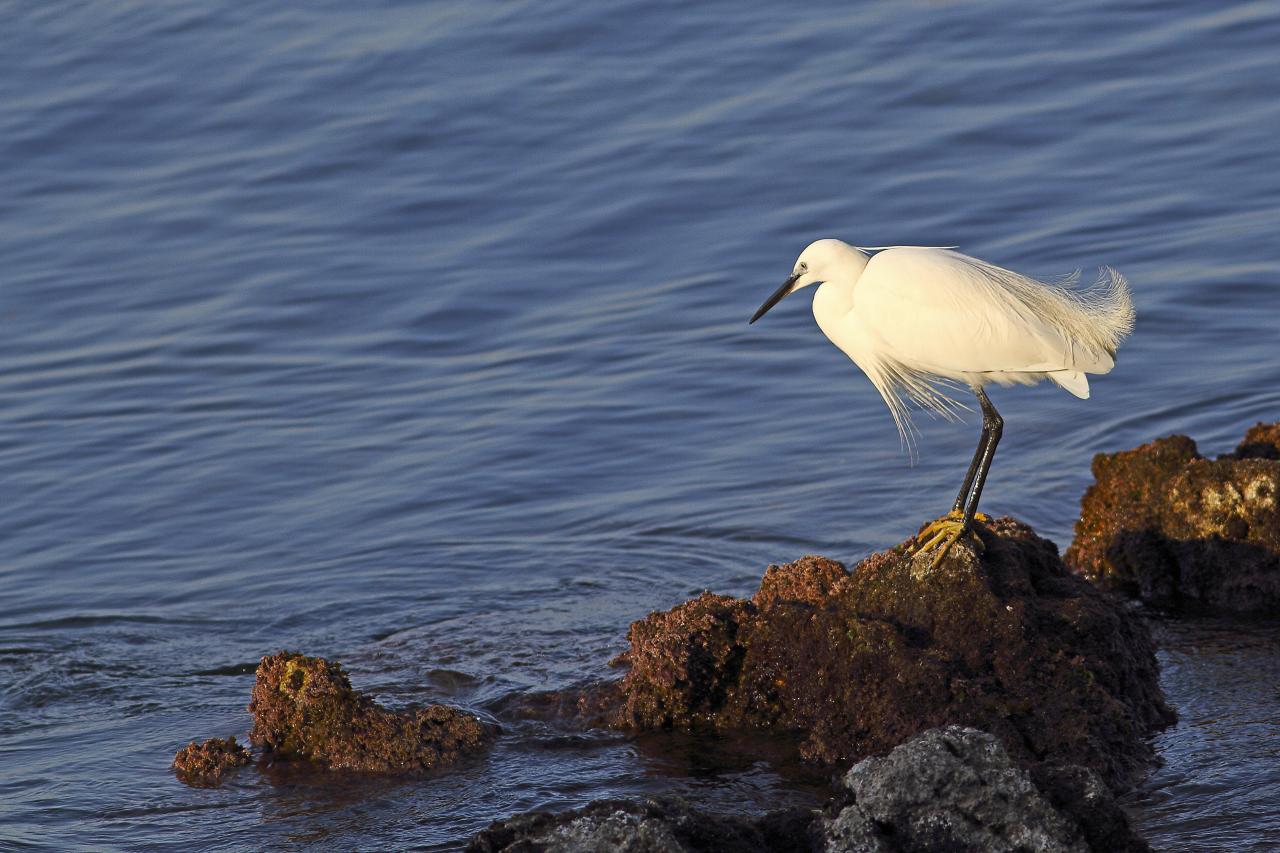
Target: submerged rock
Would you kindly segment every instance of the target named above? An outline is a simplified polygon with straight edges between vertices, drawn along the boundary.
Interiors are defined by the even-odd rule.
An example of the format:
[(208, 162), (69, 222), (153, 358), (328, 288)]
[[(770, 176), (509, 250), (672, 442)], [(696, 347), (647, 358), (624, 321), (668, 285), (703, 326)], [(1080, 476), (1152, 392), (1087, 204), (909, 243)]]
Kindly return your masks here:
[(237, 743), (233, 736), (225, 739), (210, 738), (201, 743), (192, 742), (177, 752), (172, 765), (180, 781), (195, 787), (217, 787), (227, 772), (250, 763), (250, 755), (247, 749)]
[(1082, 767), (1053, 768), (1053, 790), (1043, 789), (1029, 772), (1015, 764), (996, 738), (974, 729), (952, 727), (927, 731), (880, 758), (865, 759), (845, 774), (842, 795), (823, 810), (796, 808), (754, 817), (707, 814), (674, 797), (652, 798), (636, 801), (601, 801), (565, 814), (531, 813), (499, 821), (474, 837), (467, 849), (473, 853), (786, 853), (913, 853), (930, 850), (951, 853), (1149, 853), (1148, 846), (1134, 834), (1110, 792), (1095, 773)]
[(449, 706), (437, 705), (397, 712), (377, 705), (372, 699), (354, 690), (340, 665), (319, 658), (284, 652), (262, 658), (257, 670), (256, 681), (248, 709), (254, 717), (250, 740), (279, 758), (309, 760), (327, 768), (384, 773), (416, 774), (447, 766), (486, 746), (497, 730), (471, 714)]
[(1144, 600), (1167, 605), (1195, 605), (1223, 611), (1276, 611), (1280, 606), (1280, 424), (1259, 424), (1251, 428), (1236, 451), (1213, 461), (1200, 456), (1193, 440), (1183, 435), (1160, 439), (1132, 450), (1094, 456), (1092, 468), (1096, 480), (1083, 496), (1073, 542), (1064, 559), (1085, 576)]
[(1087, 765), (1113, 786), (1125, 786), (1145, 771), (1153, 756), (1146, 734), (1174, 719), (1160, 691), (1152, 641), (1143, 623), (1063, 565), (1053, 544), (1011, 518), (978, 527), (982, 549), (960, 542), (937, 569), (930, 569), (930, 554), (912, 558), (905, 545), (867, 558), (850, 573), (837, 562), (814, 556), (768, 570), (757, 594), (749, 601), (708, 594), (632, 624), (616, 725), (629, 728), (773, 729), (797, 734), (805, 757), (831, 765), (883, 753), (922, 731), (947, 724), (972, 725), (994, 734), (1018, 761)]

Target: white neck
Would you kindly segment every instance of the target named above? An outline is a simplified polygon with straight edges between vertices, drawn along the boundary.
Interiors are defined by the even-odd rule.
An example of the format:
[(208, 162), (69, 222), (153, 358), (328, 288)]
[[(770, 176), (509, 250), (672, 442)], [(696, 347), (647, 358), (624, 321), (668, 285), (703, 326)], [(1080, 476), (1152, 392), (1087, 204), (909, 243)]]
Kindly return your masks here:
[(850, 275), (841, 275), (827, 280), (819, 285), (814, 295), (812, 308), (815, 320), (828, 339), (838, 347), (848, 353), (854, 342), (845, 340), (850, 331), (850, 326), (843, 322), (853, 309), (855, 288), (861, 273), (860, 269)]

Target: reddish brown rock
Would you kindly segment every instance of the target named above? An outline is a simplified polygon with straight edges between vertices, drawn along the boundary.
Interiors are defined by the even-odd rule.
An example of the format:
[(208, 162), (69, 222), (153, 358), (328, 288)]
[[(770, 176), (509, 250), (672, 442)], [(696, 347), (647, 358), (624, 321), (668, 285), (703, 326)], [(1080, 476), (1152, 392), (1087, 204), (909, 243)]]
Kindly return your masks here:
[(757, 607), (766, 607), (778, 601), (806, 602), (816, 604), (827, 599), (848, 574), (843, 565), (836, 561), (823, 557), (810, 555), (785, 566), (768, 566), (757, 591), (750, 601)]
[(341, 666), (323, 659), (284, 652), (262, 658), (248, 709), (254, 717), (250, 740), (280, 759), (304, 758), (327, 768), (381, 773), (418, 774), (449, 765), (485, 747), (497, 731), (473, 715), (441, 704), (398, 712), (377, 705), (372, 699), (354, 690)]
[(250, 762), (250, 753), (232, 737), (224, 739), (211, 738), (199, 744), (194, 741), (177, 752), (172, 765), (180, 781), (195, 787), (215, 787), (221, 783), (224, 775), (231, 770), (246, 765)]
[(1280, 606), (1280, 424), (1254, 426), (1236, 451), (1213, 461), (1200, 456), (1193, 441), (1183, 435), (1161, 439), (1133, 450), (1095, 456), (1093, 463), (1095, 482), (1084, 494), (1072, 544), (1064, 556), (1067, 563), (1085, 576), (1142, 599), (1166, 605), (1191, 605), (1229, 611), (1276, 611)]
[[(745, 650), (738, 639), (739, 628), (749, 613), (750, 604), (730, 597), (705, 593), (699, 597), (664, 613), (654, 613), (644, 620), (633, 623), (628, 634), (630, 648), (624, 659), (632, 667), (624, 682), (627, 716), (639, 727), (686, 727), (701, 721), (711, 721), (725, 703), (727, 692), (736, 686)], [(631, 689), (642, 678), (646, 689)]]
[(632, 624), (618, 725), (633, 728), (771, 729), (798, 735), (804, 756), (831, 765), (885, 752), (923, 730), (947, 724), (972, 725), (996, 735), (1017, 760), (1087, 765), (1113, 785), (1125, 785), (1143, 772), (1153, 756), (1146, 735), (1174, 719), (1159, 690), (1152, 642), (1144, 625), (1102, 592), (1068, 571), (1053, 545), (1014, 520), (1002, 519), (979, 528), (984, 552), (962, 542), (935, 571), (926, 557), (912, 559), (904, 546), (868, 557), (850, 573), (833, 561), (812, 557), (770, 569), (752, 601), (707, 595)]

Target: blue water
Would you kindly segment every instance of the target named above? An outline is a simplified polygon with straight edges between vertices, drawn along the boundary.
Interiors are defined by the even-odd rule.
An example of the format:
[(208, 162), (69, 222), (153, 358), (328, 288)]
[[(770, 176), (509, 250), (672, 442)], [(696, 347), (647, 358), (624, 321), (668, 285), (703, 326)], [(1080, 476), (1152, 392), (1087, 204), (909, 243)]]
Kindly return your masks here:
[[(639, 2), (278, 3), (206, 2), (12, 4), (0, 32), (0, 848), (32, 850), (449, 848), (500, 815), (646, 791), (679, 790), (728, 809), (818, 796), (794, 771), (744, 746), (566, 736), (543, 723), (506, 720), (507, 735), (485, 758), (442, 778), (406, 783), (268, 777), (251, 768), (217, 791), (184, 788), (167, 766), (188, 739), (245, 732), (253, 666), (262, 654), (287, 647), (344, 661), (358, 686), (391, 703), (444, 699), (497, 715), (527, 691), (562, 688), (604, 674), (631, 620), (702, 590), (749, 592), (766, 564), (817, 551), (851, 561), (897, 541), (950, 504), (978, 429), (921, 419), (920, 460), (912, 467), (871, 384), (818, 333), (801, 296), (749, 329), (745, 322), (813, 237), (838, 235), (858, 244), (943, 243), (1036, 275), (1113, 264), (1131, 278), (1140, 316), (1135, 334), (1087, 403), (1049, 387), (993, 391), (1007, 427), (983, 508), (1016, 514), (1065, 547), (1093, 454), (1184, 431), (1212, 454), (1230, 449), (1248, 424), (1280, 417), (1276, 322), (1280, 273), (1280, 6), (1274, 3), (896, 2), (809, 5)], [(1278, 847), (1280, 703), (1274, 630), (1216, 624), (1165, 631), (1167, 684), (1185, 719), (1157, 741), (1166, 763), (1134, 804), (1145, 833), (1165, 849), (1242, 850)], [(1268, 682), (1243, 691), (1230, 663), (1242, 659)]]

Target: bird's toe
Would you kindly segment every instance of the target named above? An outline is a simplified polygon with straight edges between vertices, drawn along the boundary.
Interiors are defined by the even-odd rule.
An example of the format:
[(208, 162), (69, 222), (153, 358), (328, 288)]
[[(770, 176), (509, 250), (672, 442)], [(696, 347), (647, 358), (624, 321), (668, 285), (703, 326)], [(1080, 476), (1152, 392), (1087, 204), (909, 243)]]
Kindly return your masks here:
[(933, 528), (931, 533), (922, 541), (918, 540), (917, 553), (927, 552), (941, 545), (948, 549), (951, 542), (958, 536), (959, 529), (934, 523), (938, 525)]
[(959, 511), (953, 510), (944, 516), (927, 523), (915, 537), (920, 550), (927, 550), (939, 541), (939, 533), (945, 534), (962, 524), (963, 516)]
[(942, 562), (954, 544), (960, 537), (960, 533), (958, 530), (952, 533), (947, 534), (939, 547), (930, 564), (930, 570), (936, 570)]
[[(966, 527), (962, 516), (957, 513), (945, 516), (926, 525), (916, 537), (917, 546), (913, 554), (918, 555), (931, 551), (935, 552), (930, 563), (930, 570), (935, 569), (941, 564), (956, 542), (967, 535), (977, 552), (982, 553), (984, 549), (981, 539), (973, 533), (972, 529)], [(974, 516), (977, 520), (988, 521), (986, 517)]]

